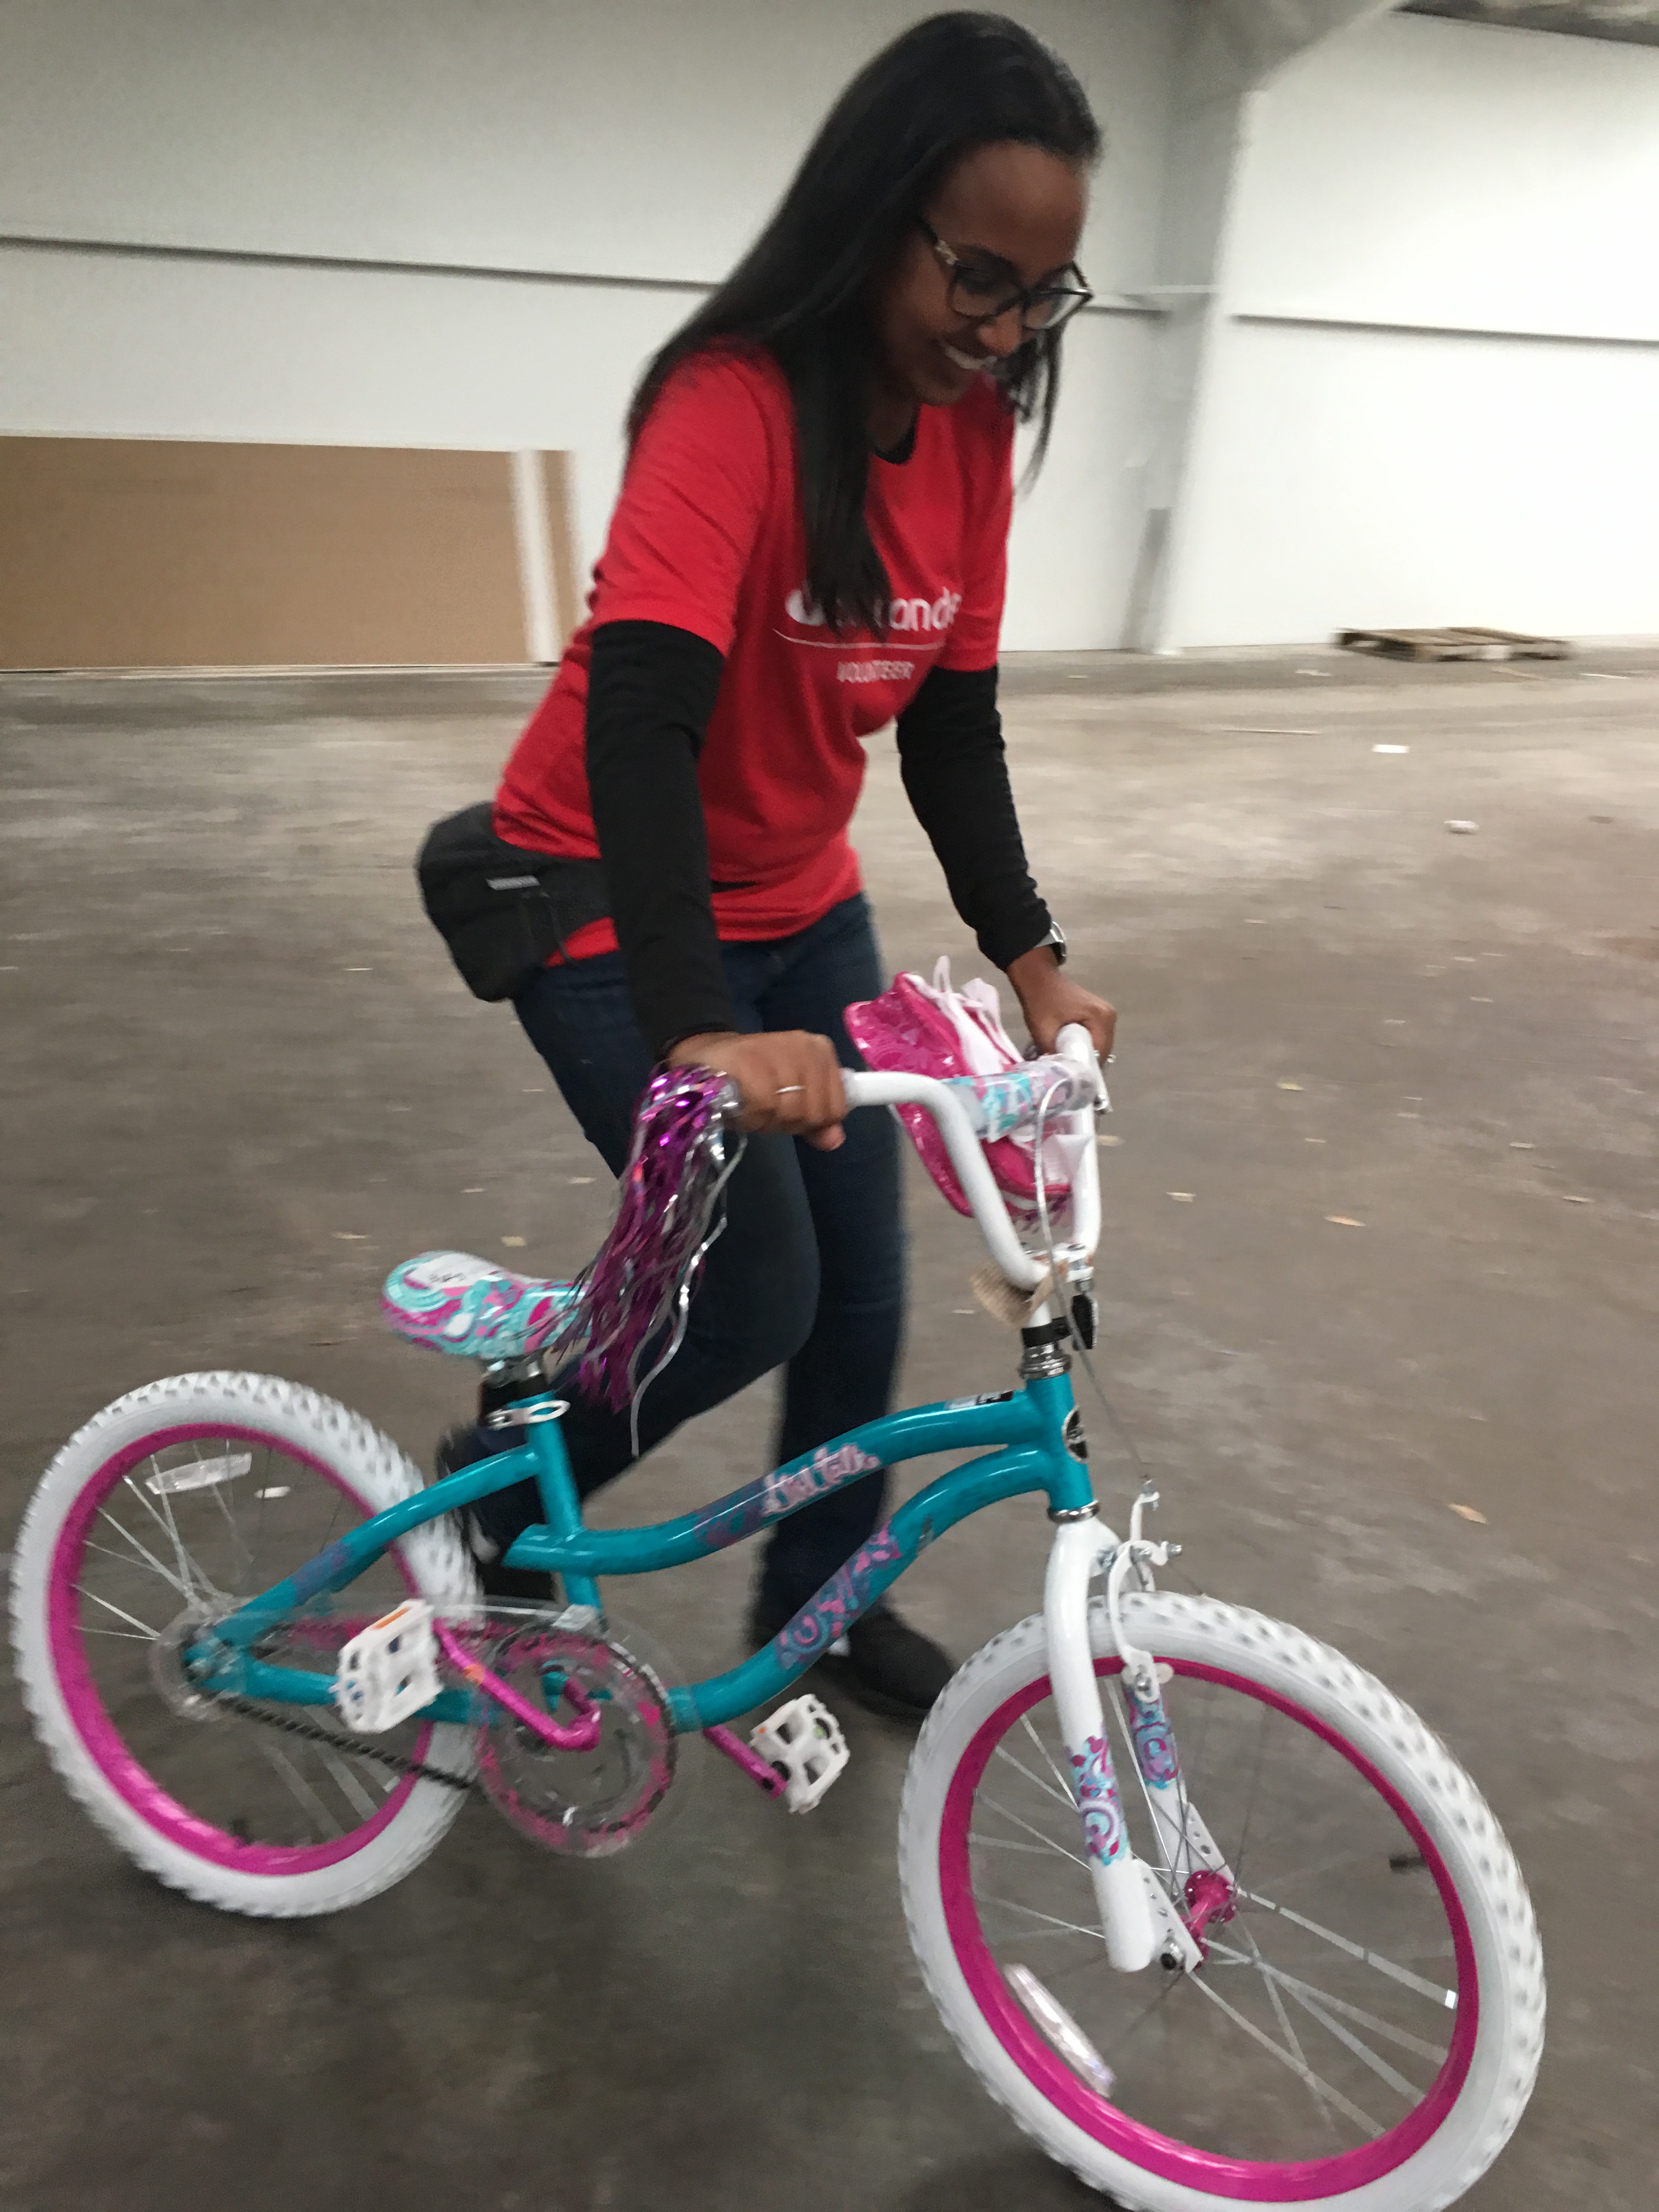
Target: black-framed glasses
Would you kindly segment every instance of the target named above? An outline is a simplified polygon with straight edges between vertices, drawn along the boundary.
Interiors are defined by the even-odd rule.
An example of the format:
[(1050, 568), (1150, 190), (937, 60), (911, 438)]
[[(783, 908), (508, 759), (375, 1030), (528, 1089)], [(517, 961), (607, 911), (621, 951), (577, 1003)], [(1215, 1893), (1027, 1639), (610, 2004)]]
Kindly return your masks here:
[(1030, 334), (1055, 331), (1094, 297), (1076, 264), (1035, 287), (1021, 287), (1008, 264), (993, 257), (974, 258), (959, 253), (942, 240), (926, 218), (917, 216), (917, 222), (946, 273), (951, 309), (967, 321), (980, 324), (998, 320), (1018, 308), (1023, 329)]

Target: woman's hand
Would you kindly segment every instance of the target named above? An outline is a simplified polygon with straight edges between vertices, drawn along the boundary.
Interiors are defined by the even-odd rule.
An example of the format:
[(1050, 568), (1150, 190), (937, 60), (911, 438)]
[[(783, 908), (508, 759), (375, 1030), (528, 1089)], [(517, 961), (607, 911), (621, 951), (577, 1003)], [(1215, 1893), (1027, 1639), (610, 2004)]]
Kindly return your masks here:
[(826, 1036), (799, 1031), (757, 1034), (710, 1033), (683, 1039), (666, 1055), (671, 1066), (704, 1066), (729, 1077), (738, 1088), (744, 1109), (738, 1126), (747, 1132), (803, 1137), (820, 1150), (836, 1150), (845, 1141), (841, 1124), (848, 1109), (836, 1048)]
[(1018, 995), (1030, 1036), (1042, 1054), (1053, 1053), (1061, 1028), (1079, 1023), (1087, 1029), (1103, 1061), (1112, 1050), (1116, 1019), (1115, 1008), (1072, 980), (1056, 959), (1053, 948), (1043, 945), (1012, 961), (1006, 972)]

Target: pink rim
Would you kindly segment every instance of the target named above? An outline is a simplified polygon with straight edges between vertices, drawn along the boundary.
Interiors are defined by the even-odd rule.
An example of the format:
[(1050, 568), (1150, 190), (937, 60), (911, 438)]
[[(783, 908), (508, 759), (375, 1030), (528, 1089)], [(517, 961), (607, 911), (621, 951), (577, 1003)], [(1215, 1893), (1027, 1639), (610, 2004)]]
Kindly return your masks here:
[[(313, 1470), (361, 1510), (364, 1505), (332, 1468), (283, 1438), (252, 1427), (227, 1423), (187, 1423), (157, 1430), (112, 1455), (83, 1488), (65, 1521), (53, 1553), (48, 1589), (50, 1650), (58, 1686), (76, 1732), (110, 1786), (152, 1829), (198, 1858), (257, 1875), (287, 1878), (327, 1868), (361, 1851), (391, 1823), (410, 1796), (417, 1778), (404, 1777), (371, 1820), (327, 1844), (300, 1846), (245, 1843), (194, 1815), (167, 1794), (133, 1757), (108, 1714), (85, 1657), (75, 1590), (88, 1532), (102, 1502), (136, 1464), (173, 1445), (204, 1439), (223, 1439), (267, 1447)], [(411, 1755), (424, 1759), (433, 1731), (429, 1723), (422, 1729)], [(394, 1553), (394, 1563), (412, 1595), (416, 1588), (404, 1560)]]
[[(1270, 1705), (1331, 1745), (1374, 1788), (1398, 1816), (1434, 1877), (1452, 1933), (1458, 2002), (1452, 2044), (1429, 2093), (1404, 2120), (1368, 2145), (1334, 2156), (1306, 2161), (1259, 2161), (1232, 2159), (1194, 2148), (1131, 2118), (1087, 2087), (1044, 2039), (1013, 1996), (986, 1942), (973, 1893), (969, 1860), (969, 1836), (975, 1792), (994, 1747), (1023, 1715), (1049, 1692), (1046, 1674), (1017, 1692), (982, 1724), (960, 1760), (947, 1795), (939, 1842), (939, 1876), (947, 1929), (957, 1960), (982, 2016), (1006, 2054), (1054, 2107), (1097, 2142), (1140, 2170), (1239, 2201), (1294, 2203), (1354, 2190), (1399, 2167), (1429, 2140), (1450, 2115), (1469, 2071), (1478, 2030), (1478, 1985), (1473, 1939), (1447, 1868), (1419, 1818), (1372, 1764), (1324, 1723), (1289, 1699), (1229, 1672), (1200, 1663), (1170, 1660), (1176, 1674), (1212, 1681)], [(1116, 1658), (1096, 1661), (1097, 1675), (1121, 1672)]]

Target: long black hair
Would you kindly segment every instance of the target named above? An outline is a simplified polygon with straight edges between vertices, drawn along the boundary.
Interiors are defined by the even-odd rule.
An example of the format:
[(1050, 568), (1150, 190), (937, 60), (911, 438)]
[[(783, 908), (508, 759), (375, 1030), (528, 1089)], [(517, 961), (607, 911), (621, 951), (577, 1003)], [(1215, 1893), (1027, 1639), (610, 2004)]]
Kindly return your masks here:
[[(1099, 158), (1101, 134), (1081, 88), (1066, 64), (1023, 27), (1001, 15), (957, 10), (916, 23), (866, 65), (831, 110), (772, 218), (738, 267), (650, 362), (633, 397), (627, 422), (630, 445), (673, 368), (693, 354), (724, 344), (769, 348), (790, 383), (796, 415), (809, 595), (836, 629), (854, 623), (881, 629), (890, 585), (863, 515), (868, 466), (866, 378), (872, 296), (930, 196), (955, 162), (982, 144), (1018, 141), (1085, 166)], [(1047, 447), (1058, 391), (1059, 334), (1039, 331), (1014, 353), (999, 373), (1007, 404), (1022, 421), (1037, 418), (1036, 461)]]

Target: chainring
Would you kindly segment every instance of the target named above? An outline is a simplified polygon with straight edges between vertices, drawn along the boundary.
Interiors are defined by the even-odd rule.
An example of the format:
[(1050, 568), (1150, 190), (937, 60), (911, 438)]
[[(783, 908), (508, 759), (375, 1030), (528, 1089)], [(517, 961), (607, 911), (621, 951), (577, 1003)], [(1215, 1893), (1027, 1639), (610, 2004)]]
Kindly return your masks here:
[(585, 1753), (556, 1750), (485, 1694), (474, 1724), (478, 1784), (507, 1820), (542, 1848), (574, 1858), (608, 1856), (632, 1844), (662, 1808), (680, 1766), (680, 1741), (674, 1732), (659, 1670), (619, 1638), (616, 1623), (567, 1628), (551, 1613), (520, 1620), (479, 1654), (485, 1666), (532, 1705), (568, 1722), (573, 1710), (562, 1695), (564, 1682), (573, 1680), (603, 1717), (599, 1742)]

